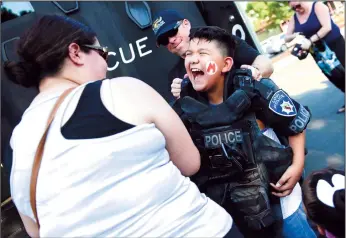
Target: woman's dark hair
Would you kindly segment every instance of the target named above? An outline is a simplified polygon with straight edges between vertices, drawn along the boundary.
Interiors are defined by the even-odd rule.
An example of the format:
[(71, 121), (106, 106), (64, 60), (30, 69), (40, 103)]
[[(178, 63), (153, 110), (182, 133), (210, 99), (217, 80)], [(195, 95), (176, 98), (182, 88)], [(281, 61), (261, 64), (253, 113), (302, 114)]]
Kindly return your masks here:
[[(9, 78), (16, 83), (26, 87), (38, 86), (41, 79), (47, 76), (53, 76), (61, 70), (64, 60), (68, 54), (68, 47), (71, 43), (75, 43), (79, 45), (88, 44), (94, 44), (96, 37), (95, 32), (89, 27), (68, 17), (55, 15), (45, 15), (38, 20), (33, 26), (26, 31), (20, 39), (17, 46), (17, 53), (20, 58), (20, 62), (9, 61), (5, 62), (4, 68), (9, 75)], [(90, 49), (81, 48), (84, 52), (88, 52)]]
[[(317, 171), (310, 174), (304, 181), (302, 189), (303, 193), (303, 202), (306, 209), (307, 215), (310, 219), (318, 225), (330, 232), (337, 237), (341, 238), (345, 236), (345, 189), (340, 189), (333, 192), (333, 187), (336, 187), (332, 180), (333, 176), (337, 174), (344, 176), (344, 172), (330, 168)], [(330, 185), (330, 191), (318, 191), (321, 192), (328, 196), (332, 197), (334, 207), (329, 206), (325, 203), (321, 201), (317, 194), (317, 185), (320, 181), (324, 181)]]
[(190, 34), (190, 40), (197, 39), (203, 39), (209, 41), (216, 41), (218, 44), (221, 51), (224, 56), (233, 57), (234, 57), (234, 53), (236, 44), (236, 42), (234, 38), (230, 33), (223, 29), (219, 27), (215, 26), (202, 26), (204, 27), (193, 28), (191, 29)]

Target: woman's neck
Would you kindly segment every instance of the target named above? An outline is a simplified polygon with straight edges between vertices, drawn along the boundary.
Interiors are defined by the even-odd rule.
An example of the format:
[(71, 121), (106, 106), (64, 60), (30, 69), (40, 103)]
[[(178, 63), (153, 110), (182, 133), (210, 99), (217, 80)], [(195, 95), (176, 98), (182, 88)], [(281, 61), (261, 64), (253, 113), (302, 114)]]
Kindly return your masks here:
[(297, 12), (299, 16), (304, 17), (305, 17), (309, 16), (311, 11), (312, 5), (312, 3), (303, 2), (305, 3), (303, 3), (304, 5), (304, 11), (301, 13)]
[(59, 91), (73, 87), (76, 87), (80, 85), (81, 84), (73, 80), (64, 77), (60, 77), (58, 76), (56, 77), (45, 77), (41, 82), (39, 86), (39, 89), (40, 93), (48, 93), (52, 92)]

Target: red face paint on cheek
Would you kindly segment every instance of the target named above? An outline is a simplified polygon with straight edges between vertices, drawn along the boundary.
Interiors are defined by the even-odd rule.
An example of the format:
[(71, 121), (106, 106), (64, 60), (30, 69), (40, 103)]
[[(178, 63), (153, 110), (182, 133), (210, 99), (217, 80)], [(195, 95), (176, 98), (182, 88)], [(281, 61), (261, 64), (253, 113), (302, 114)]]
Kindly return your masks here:
[(214, 75), (217, 71), (217, 64), (213, 61), (208, 61), (206, 64), (206, 71), (208, 75)]

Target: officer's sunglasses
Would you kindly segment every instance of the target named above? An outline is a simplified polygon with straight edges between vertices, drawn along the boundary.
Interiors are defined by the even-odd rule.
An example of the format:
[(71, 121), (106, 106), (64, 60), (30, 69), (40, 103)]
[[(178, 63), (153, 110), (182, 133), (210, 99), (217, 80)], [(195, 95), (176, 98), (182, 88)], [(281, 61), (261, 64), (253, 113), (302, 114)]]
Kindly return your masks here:
[(297, 4), (297, 5), (290, 8), (294, 11), (295, 11), (300, 8), (301, 8), (301, 4)]
[(85, 44), (81, 46), (94, 50), (107, 62), (108, 58), (108, 48), (106, 47), (91, 45), (85, 45)]
[(174, 29), (170, 30), (167, 32), (163, 34), (158, 38), (157, 42), (157, 46), (164, 45), (162, 46), (167, 46), (169, 42), (169, 38), (173, 37), (177, 35), (179, 26), (183, 23), (181, 22), (179, 23), (178, 23), (176, 27)]

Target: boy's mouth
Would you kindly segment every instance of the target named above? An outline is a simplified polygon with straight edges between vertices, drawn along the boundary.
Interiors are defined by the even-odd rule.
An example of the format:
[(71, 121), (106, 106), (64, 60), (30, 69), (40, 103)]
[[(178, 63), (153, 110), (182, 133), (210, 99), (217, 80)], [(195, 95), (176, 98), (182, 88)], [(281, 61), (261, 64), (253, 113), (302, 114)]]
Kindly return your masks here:
[(204, 74), (204, 73), (201, 69), (195, 68), (191, 68), (191, 71), (193, 76), (193, 80), (197, 80), (199, 76), (205, 75)]

